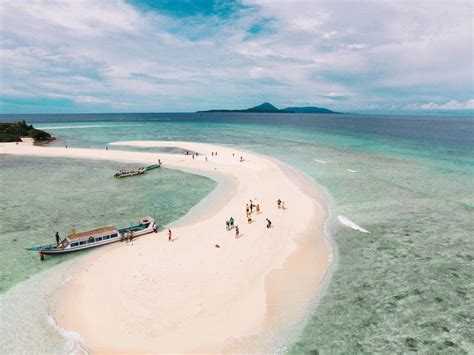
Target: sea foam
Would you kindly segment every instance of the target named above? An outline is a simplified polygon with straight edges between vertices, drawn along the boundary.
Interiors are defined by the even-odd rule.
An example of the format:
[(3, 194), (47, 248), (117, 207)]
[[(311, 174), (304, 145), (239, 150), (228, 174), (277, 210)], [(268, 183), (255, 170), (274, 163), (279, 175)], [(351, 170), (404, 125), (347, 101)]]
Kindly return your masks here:
[(79, 333), (72, 331), (67, 330), (59, 326), (55, 320), (54, 317), (48, 314), (47, 316), (47, 320), (50, 325), (65, 339), (64, 350), (65, 354), (89, 354), (87, 347), (86, 347), (82, 338)]
[(328, 161), (327, 161), (316, 159), (313, 160), (317, 162), (317, 163), (324, 164), (324, 165), (328, 163)]
[(342, 215), (340, 215), (337, 217), (340, 223), (348, 227), (361, 232), (364, 233), (371, 233), (358, 225), (347, 217)]

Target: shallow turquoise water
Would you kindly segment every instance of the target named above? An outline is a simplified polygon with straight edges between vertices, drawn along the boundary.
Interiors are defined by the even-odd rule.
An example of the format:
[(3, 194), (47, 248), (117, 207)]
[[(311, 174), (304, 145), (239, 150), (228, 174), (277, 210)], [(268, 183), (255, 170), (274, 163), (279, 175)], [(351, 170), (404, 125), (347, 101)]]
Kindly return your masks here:
[(333, 216), (344, 215), (371, 232), (364, 234), (337, 224), (331, 232), (337, 246), (336, 268), (328, 288), (315, 311), (309, 316), (303, 330), (289, 346), (289, 353), (375, 353), (420, 351), (426, 353), (472, 353), (474, 348), (473, 290), (474, 182), (474, 123), (473, 119), (367, 117), (331, 118), (261, 115), (188, 116), (184, 115), (95, 115), (97, 116), (45, 117), (39, 126), (61, 137), (55, 144), (82, 147), (104, 147), (109, 142), (123, 140), (156, 140), (163, 139), (200, 141), (236, 145), (275, 157), (299, 169), (312, 177), (326, 189), (334, 199)]
[(40, 262), (37, 253), (25, 250), (26, 247), (55, 243), (54, 231), (58, 231), (63, 238), (74, 226), (79, 231), (106, 225), (112, 225), (119, 227), (134, 225), (139, 217), (149, 215), (155, 218), (159, 225), (164, 225), (184, 215), (187, 211), (215, 188), (216, 183), (204, 177), (165, 168), (151, 171), (145, 175), (127, 179), (114, 179), (113, 174), (123, 164), (112, 162), (0, 155), (0, 182), (2, 180), (0, 216), (0, 241), (2, 246), (0, 257), (0, 293), (40, 271), (74, 257), (74, 254), (46, 258), (45, 262)]

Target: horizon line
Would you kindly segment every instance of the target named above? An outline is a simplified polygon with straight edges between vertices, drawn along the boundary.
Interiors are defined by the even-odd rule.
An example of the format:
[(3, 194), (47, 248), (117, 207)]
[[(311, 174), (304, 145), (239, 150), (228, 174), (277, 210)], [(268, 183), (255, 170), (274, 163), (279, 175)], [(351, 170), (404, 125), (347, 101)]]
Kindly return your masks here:
[[(427, 116), (425, 117), (433, 116), (456, 117), (472, 117), (474, 120), (473, 111), (460, 111), (448, 112), (436, 111), (434, 112), (423, 112), (383, 113), (352, 112), (318, 113), (305, 113), (283, 112), (279, 112), (278, 115), (313, 115), (311, 116), (330, 115), (338, 116), (345, 115), (351, 115), (358, 116), (362, 115), (377, 116)], [(144, 111), (142, 112), (86, 112), (76, 113), (72, 112), (62, 113), (55, 112), (45, 113), (0, 113), (0, 116), (21, 116), (58, 115), (116, 115), (123, 114), (127, 115), (134, 114), (214, 114), (273, 114), (273, 112), (231, 112), (233, 111), (223, 112), (192, 111), (156, 112)]]

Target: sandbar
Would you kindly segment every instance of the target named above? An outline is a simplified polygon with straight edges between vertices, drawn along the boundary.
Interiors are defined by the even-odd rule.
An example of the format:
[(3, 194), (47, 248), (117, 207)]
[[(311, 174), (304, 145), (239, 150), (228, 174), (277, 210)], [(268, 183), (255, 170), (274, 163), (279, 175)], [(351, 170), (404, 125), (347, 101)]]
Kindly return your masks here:
[[(297, 174), (293, 169), (265, 156), (232, 147), (190, 142), (133, 141), (112, 143), (109, 150), (42, 147), (28, 145), (0, 144), (0, 154), (9, 154), (119, 161), (143, 164), (154, 164), (159, 159), (168, 167), (206, 176), (218, 182), (218, 187), (185, 217), (156, 233), (138, 238), (131, 244), (117, 243), (80, 257), (68, 272), (71, 281), (65, 285), (54, 310), (54, 317), (61, 326), (79, 333), (90, 350), (100, 353), (183, 353), (262, 352), (264, 348), (266, 330), (285, 332), (287, 327), (299, 321), (308, 309), (331, 262), (331, 247), (322, 229), (327, 213), (324, 196), (314, 183)], [(177, 147), (200, 153), (195, 157), (179, 154), (127, 151), (125, 146), (150, 147)], [(252, 213), (252, 224), (247, 222), (245, 207), (251, 200), (261, 208), (260, 214)], [(234, 230), (226, 231), (225, 223), (232, 215), (241, 233), (237, 238)], [(284, 200), (287, 209), (278, 209), (276, 199)], [(174, 241), (168, 242), (167, 227), (172, 229)], [(266, 228), (266, 218), (272, 221), (272, 228)]]

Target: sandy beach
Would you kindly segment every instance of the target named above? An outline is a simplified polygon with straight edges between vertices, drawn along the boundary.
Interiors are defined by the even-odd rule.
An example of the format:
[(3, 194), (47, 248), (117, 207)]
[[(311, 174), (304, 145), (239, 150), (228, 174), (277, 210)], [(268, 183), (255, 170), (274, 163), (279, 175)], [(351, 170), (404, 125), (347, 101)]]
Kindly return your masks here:
[[(185, 217), (153, 234), (141, 237), (129, 244), (117, 243), (80, 257), (68, 273), (72, 281), (66, 285), (54, 310), (54, 316), (61, 326), (80, 333), (89, 349), (98, 353), (137, 352), (209, 353), (250, 351), (261, 342), (266, 329), (282, 331), (300, 319), (310, 305), (330, 263), (331, 250), (323, 233), (323, 224), (327, 216), (323, 194), (314, 183), (294, 170), (268, 157), (232, 148), (208, 144), (184, 142), (135, 141), (114, 143), (109, 150), (38, 147), (26, 144), (0, 144), (0, 154), (9, 154), (121, 161), (144, 164), (156, 163), (160, 158), (164, 166), (206, 176), (218, 182), (218, 187)], [(200, 153), (197, 157), (173, 154), (125, 151), (126, 146), (155, 147), (177, 147)], [(261, 214), (252, 213), (252, 223), (247, 223), (245, 207), (250, 201), (261, 206)], [(226, 231), (225, 223), (232, 216), (241, 230), (237, 238), (234, 230)], [(172, 229), (174, 241), (168, 242), (167, 227)], [(286, 209), (277, 208), (277, 199), (285, 201)], [(266, 218), (272, 221), (272, 228), (266, 228)]]

